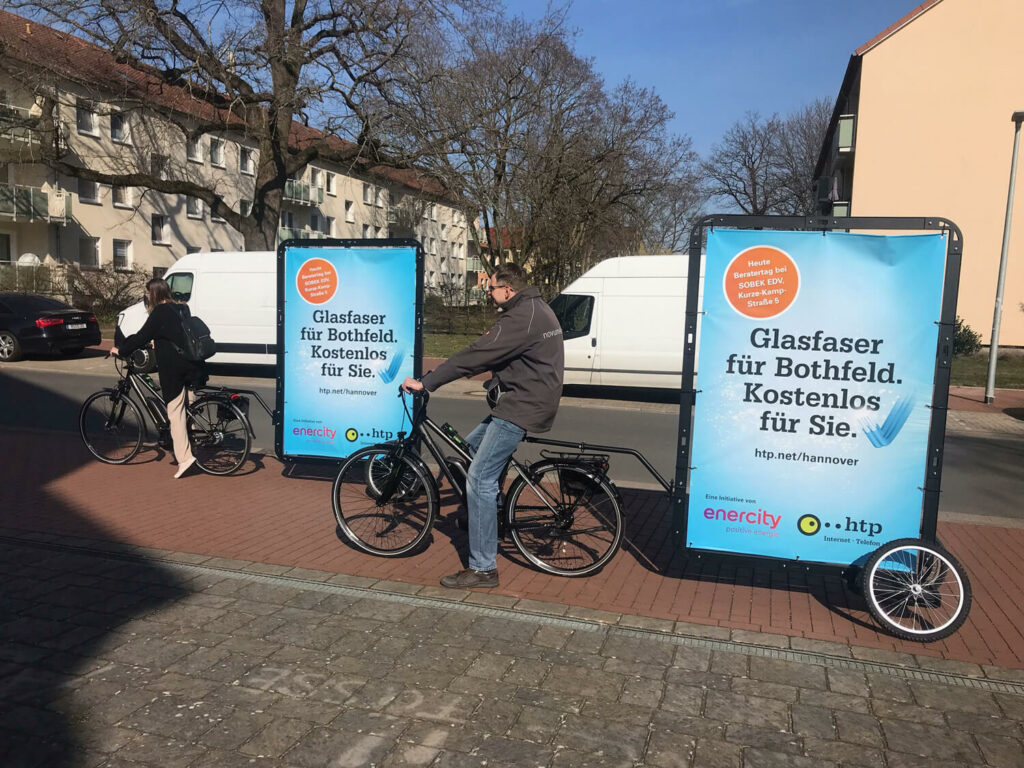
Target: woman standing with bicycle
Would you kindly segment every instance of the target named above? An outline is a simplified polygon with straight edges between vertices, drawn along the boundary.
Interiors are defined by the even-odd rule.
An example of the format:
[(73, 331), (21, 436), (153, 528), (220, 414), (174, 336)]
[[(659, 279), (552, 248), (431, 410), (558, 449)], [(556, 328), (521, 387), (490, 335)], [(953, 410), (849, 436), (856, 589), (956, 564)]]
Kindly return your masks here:
[(182, 325), (183, 315), (178, 302), (174, 301), (168, 283), (159, 277), (147, 281), (144, 297), (149, 316), (141, 329), (110, 350), (112, 354), (126, 357), (153, 341), (162, 394), (165, 401), (175, 457), (178, 467), (175, 478), (181, 478), (196, 461), (189, 442), (186, 424), (187, 386), (199, 387), (204, 385), (207, 377), (204, 363), (187, 360), (181, 353), (185, 340)]

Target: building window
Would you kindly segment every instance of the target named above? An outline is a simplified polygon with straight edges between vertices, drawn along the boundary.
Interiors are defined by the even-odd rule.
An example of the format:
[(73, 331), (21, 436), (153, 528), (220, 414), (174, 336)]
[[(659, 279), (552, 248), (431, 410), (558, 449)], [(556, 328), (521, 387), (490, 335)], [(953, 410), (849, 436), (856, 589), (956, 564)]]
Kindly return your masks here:
[(186, 246), (186, 254), (189, 254), (196, 253), (200, 252), (200, 248), (197, 246)]
[(252, 211), (252, 206), (253, 204), (251, 200), (241, 199), (239, 207), (240, 215), (243, 217), (247, 217), (251, 215)]
[(99, 191), (99, 186), (97, 182), (83, 179), (78, 179), (78, 191), (79, 201), (83, 203), (100, 204)]
[(364, 182), (362, 186), (363, 192), (363, 203), (367, 205), (372, 205), (374, 197), (372, 185), (365, 183)]
[(294, 216), (292, 211), (282, 211), (280, 215), (281, 225), (283, 228), (292, 229), (294, 228)]
[(224, 140), (215, 137), (211, 137), (210, 142), (210, 161), (212, 166), (223, 168), (225, 167), (224, 158)]
[(169, 159), (167, 155), (152, 153), (150, 159), (150, 163), (151, 175), (160, 179), (166, 179), (166, 175)]
[(192, 162), (203, 163), (202, 146), (201, 139), (198, 137), (187, 139), (187, 159)]
[(310, 187), (322, 187), (322, 175), (321, 170), (313, 167), (310, 171)]
[(159, 214), (153, 214), (151, 221), (151, 239), (154, 244), (169, 244), (169, 224), (167, 216)]
[(130, 136), (127, 116), (120, 112), (111, 112), (110, 119), (110, 128), (111, 140), (118, 143), (130, 143)]
[(132, 207), (132, 197), (130, 193), (130, 188), (116, 185), (111, 187), (112, 198), (112, 202), (115, 207), (124, 208), (128, 208)]
[(371, 228), (369, 224), (363, 224), (362, 231), (363, 232), (362, 236), (366, 239), (370, 238), (371, 232)]
[(332, 195), (336, 195), (335, 173), (326, 172), (326, 193)]
[(89, 237), (79, 237), (79, 265), (85, 267), (99, 267), (99, 247), (100, 243), (99, 238)]
[(353, 208), (353, 201), (349, 200), (345, 200), (345, 221), (348, 223), (354, 223), (355, 221), (354, 213)]
[(386, 228), (382, 226), (381, 227), (377, 227), (376, 232), (376, 238), (385, 238), (387, 235)]
[(254, 175), (254, 170), (253, 151), (251, 148), (241, 147), (239, 151), (239, 164), (241, 173), (249, 175)]
[(320, 231), (321, 224), (320, 217), (319, 213), (314, 211), (310, 213), (309, 222), (309, 227), (311, 231), (316, 232)]
[(440, 231), (441, 239), (445, 241), (446, 235), (446, 231), (447, 225), (443, 223), (441, 224), (440, 225)]
[(323, 233), (329, 237), (335, 237), (335, 218), (329, 216), (324, 218), (324, 224)]
[(213, 222), (223, 223), (226, 221), (219, 213), (215, 213), (214, 210), (222, 210), (224, 204), (222, 200), (218, 202), (221, 204), (215, 209), (211, 209), (211, 213), (210, 217)]
[(186, 213), (188, 218), (195, 219), (202, 219), (203, 215), (202, 200), (196, 197), (188, 196), (186, 202)]
[(128, 269), (130, 265), (130, 257), (131, 241), (127, 240), (113, 239), (113, 265), (115, 269)]
[(383, 207), (385, 198), (385, 190), (379, 188), (375, 190), (375, 203), (376, 207)]
[(98, 122), (94, 104), (90, 101), (79, 98), (76, 102), (76, 123), (78, 132), (82, 134), (98, 136)]
[(437, 208), (436, 204), (432, 203), (430, 205), (430, 216), (431, 220), (436, 221), (437, 219), (437, 213), (436, 208)]

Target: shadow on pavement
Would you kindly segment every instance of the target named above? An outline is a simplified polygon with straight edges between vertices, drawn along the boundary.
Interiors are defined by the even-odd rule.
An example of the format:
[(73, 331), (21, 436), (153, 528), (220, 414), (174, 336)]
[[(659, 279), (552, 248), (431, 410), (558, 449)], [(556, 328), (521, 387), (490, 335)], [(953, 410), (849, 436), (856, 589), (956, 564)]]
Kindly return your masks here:
[[(58, 451), (51, 451), (45, 464), (24, 460), (35, 451), (21, 449), (41, 434), (0, 427), (0, 451), (6, 458), (0, 466), (0, 612), (0, 766), (50, 766), (98, 764), (100, 753), (121, 747), (96, 738), (113, 724), (108, 721), (94, 722), (89, 703), (121, 697), (117, 709), (143, 705), (153, 694), (129, 689), (134, 671), (160, 666), (160, 650), (133, 640), (127, 629), (130, 623), (188, 592), (177, 576), (160, 566), (142, 560), (90, 555), (62, 543), (45, 543), (39, 535), (55, 529), (95, 542), (117, 542), (117, 534), (79, 514), (65, 494), (70, 476), (91, 459), (77, 435), (69, 433)], [(53, 428), (59, 420), (76, 417), (79, 404), (48, 392), (46, 413), (28, 413), (16, 423), (28, 425), (34, 418)], [(40, 394), (34, 388), (0, 373), (0, 398), (12, 412), (21, 403), (34, 403)], [(125, 487), (124, 491), (145, 504), (145, 489)]]
[(770, 558), (744, 558), (714, 553), (689, 553), (673, 534), (671, 506), (666, 503), (665, 493), (636, 489), (623, 490), (626, 512), (626, 531), (619, 556), (629, 556), (649, 570), (664, 576), (689, 581), (731, 585), (739, 587), (760, 588), (806, 594), (834, 613), (858, 625), (877, 631), (876, 626), (858, 617), (866, 614), (866, 606), (861, 596), (848, 588), (848, 581), (840, 567), (813, 566)]

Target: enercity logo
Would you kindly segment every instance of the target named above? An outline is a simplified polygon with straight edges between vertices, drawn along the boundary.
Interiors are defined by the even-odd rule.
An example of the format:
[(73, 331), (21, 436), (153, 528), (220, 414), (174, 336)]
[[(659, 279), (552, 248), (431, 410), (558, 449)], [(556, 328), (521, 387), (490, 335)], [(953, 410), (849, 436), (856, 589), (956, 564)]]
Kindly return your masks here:
[(293, 427), (292, 434), (296, 436), (316, 437), (325, 438), (331, 441), (335, 439), (337, 431), (327, 427), (318, 428), (304, 427)]
[(721, 520), (728, 523), (737, 523), (737, 526), (725, 526), (726, 533), (742, 533), (764, 535), (777, 538), (778, 534), (775, 530), (781, 521), (781, 515), (774, 515), (762, 509), (754, 511), (707, 507), (702, 514), (708, 520)]

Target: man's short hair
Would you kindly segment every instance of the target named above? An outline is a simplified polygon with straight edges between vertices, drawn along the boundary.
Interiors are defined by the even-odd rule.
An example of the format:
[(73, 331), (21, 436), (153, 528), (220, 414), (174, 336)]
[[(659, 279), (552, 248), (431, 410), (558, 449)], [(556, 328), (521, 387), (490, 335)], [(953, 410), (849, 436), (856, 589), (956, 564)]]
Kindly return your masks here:
[(491, 276), (491, 284), (498, 283), (503, 285), (507, 285), (517, 292), (524, 290), (529, 285), (525, 271), (521, 266), (511, 262), (506, 263), (499, 265)]

